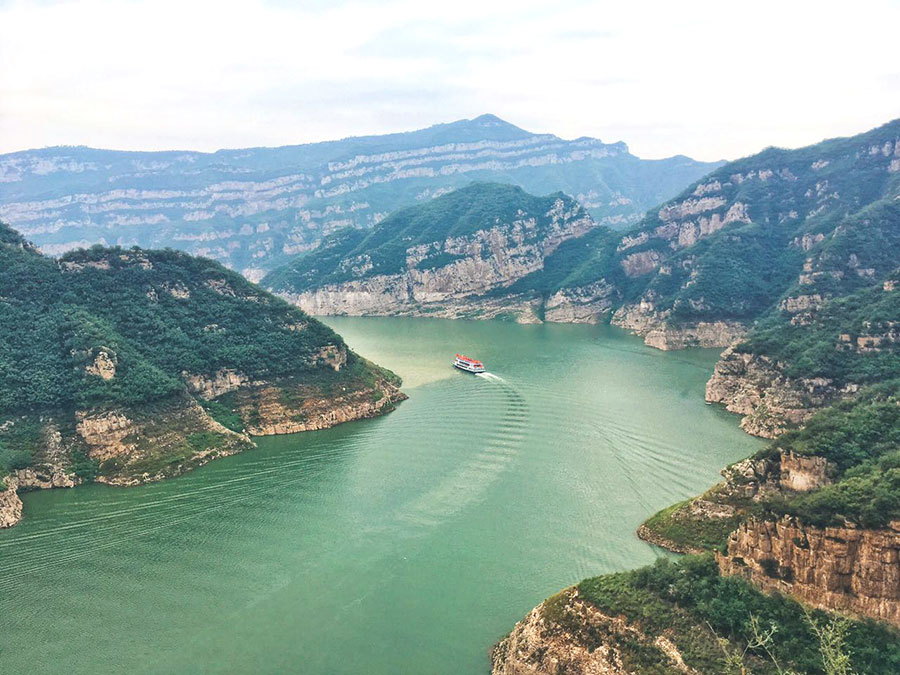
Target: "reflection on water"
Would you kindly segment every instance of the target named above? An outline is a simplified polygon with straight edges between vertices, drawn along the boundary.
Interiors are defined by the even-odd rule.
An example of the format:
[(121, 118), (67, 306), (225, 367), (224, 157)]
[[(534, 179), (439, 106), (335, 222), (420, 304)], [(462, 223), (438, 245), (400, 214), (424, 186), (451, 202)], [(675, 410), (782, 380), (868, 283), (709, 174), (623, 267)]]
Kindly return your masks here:
[[(0, 535), (0, 671), (5, 672), (132, 672), (485, 673), (488, 650), (523, 614), (549, 594), (585, 576), (651, 562), (656, 553), (632, 534), (645, 516), (716, 481), (718, 468), (753, 451), (759, 443), (738, 431), (735, 419), (702, 401), (703, 386), (717, 355), (709, 350), (662, 354), (606, 326), (521, 326), (494, 322), (350, 318), (328, 320), (359, 353), (402, 374), (409, 399), (390, 415), (314, 433), (260, 439), (258, 450), (218, 461), (181, 478), (129, 490), (96, 486), (28, 494), (23, 524)], [(476, 377), (449, 367), (456, 351), (482, 359), (490, 372)]]

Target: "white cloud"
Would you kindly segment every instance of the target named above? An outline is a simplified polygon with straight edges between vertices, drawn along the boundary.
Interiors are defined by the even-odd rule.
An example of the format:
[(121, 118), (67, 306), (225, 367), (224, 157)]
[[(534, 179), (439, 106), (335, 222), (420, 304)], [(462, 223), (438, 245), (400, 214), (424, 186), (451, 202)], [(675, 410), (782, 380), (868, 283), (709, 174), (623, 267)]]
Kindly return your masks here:
[(798, 146), (829, 136), (859, 132), (900, 115), (900, 64), (896, 57), (896, 26), (900, 25), (900, 3), (894, 0), (847, 2), (581, 2), (471, 1), (433, 3), (408, 1), (290, 3), (261, 1), (79, 0), (68, 2), (8, 2), (0, 4), (0, 152), (62, 143), (138, 149), (186, 148), (195, 149), (300, 143), (360, 134), (396, 131), (491, 112), (531, 130), (626, 141), (637, 155), (651, 157), (682, 153), (705, 159), (741, 156), (771, 144)]

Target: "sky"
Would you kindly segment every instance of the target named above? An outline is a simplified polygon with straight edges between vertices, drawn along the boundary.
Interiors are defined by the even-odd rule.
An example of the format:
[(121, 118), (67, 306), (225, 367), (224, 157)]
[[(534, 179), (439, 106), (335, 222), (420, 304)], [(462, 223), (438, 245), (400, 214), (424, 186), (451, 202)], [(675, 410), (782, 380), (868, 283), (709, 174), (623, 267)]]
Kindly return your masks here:
[(400, 131), (491, 113), (530, 131), (626, 142), (634, 154), (648, 159), (682, 154), (705, 160), (736, 159), (770, 146), (799, 147), (829, 137), (856, 134), (900, 116), (900, 0), (815, 1), (789, 0), (643, 2), (639, 0), (611, 2), (500, 0), (409, 1), (163, 0), (0, 0), (0, 152), (67, 144), (122, 149), (214, 149), (293, 144)]

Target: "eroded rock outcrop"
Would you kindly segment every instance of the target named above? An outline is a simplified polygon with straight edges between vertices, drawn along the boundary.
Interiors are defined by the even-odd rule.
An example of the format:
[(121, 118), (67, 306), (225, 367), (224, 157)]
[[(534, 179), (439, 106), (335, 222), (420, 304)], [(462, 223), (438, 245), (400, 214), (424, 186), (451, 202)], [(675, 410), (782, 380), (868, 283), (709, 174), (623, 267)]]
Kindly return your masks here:
[(622, 306), (614, 314), (610, 323), (631, 331), (642, 337), (647, 345), (663, 350), (673, 350), (691, 347), (703, 347), (707, 348), (726, 347), (734, 342), (746, 333), (746, 326), (740, 323), (727, 320), (687, 322), (672, 322), (668, 311), (656, 311), (652, 303), (642, 301), (638, 304)]
[(491, 657), (493, 675), (546, 675), (562, 673), (576, 673), (586, 675), (627, 675), (636, 671), (627, 666), (627, 658), (619, 647), (620, 642), (636, 644), (649, 653), (655, 652), (660, 665), (666, 664), (673, 672), (692, 673), (697, 672), (686, 665), (676, 645), (664, 636), (651, 638), (621, 617), (608, 616), (580, 597), (577, 588), (570, 588), (547, 600), (529, 613), (493, 650)]
[(17, 482), (15, 478), (7, 477), (3, 483), (3, 488), (0, 492), (0, 529), (12, 527), (18, 523), (22, 516), (22, 503), (17, 494)]
[(599, 323), (607, 317), (617, 298), (617, 292), (615, 288), (604, 281), (600, 281), (585, 286), (563, 289), (552, 295), (544, 301), (543, 308), (544, 320), (550, 322), (573, 323)]
[(192, 398), (186, 395), (180, 395), (145, 406), (102, 411), (76, 411), (76, 440), (85, 450), (88, 457), (98, 463), (102, 473), (95, 480), (115, 485), (135, 485), (177, 475), (219, 457), (231, 455), (254, 446), (248, 435), (229, 430), (216, 421)]
[[(545, 259), (563, 242), (583, 235), (597, 226), (581, 207), (571, 201), (560, 198), (550, 202), (549, 211), (532, 214), (518, 209), (506, 220), (497, 219), (484, 223), (484, 228), (465, 235), (445, 236), (432, 242), (407, 245), (395, 272), (384, 274), (374, 267), (372, 256), (385, 256), (384, 252), (349, 254), (337, 264), (337, 269), (351, 277), (336, 283), (326, 283), (296, 293), (290, 290), (295, 281), (287, 282), (278, 294), (312, 315), (386, 315), (459, 317), (467, 314), (494, 319), (502, 306), (516, 305), (502, 291), (524, 277), (542, 270)], [(603, 312), (611, 305), (602, 298), (612, 291), (602, 283), (591, 288), (573, 290), (569, 299), (564, 293), (553, 299), (552, 310), (562, 317), (568, 307), (600, 303)], [(531, 298), (520, 307), (506, 308), (506, 314), (525, 317), (524, 322), (530, 322), (536, 302)], [(594, 319), (595, 309), (579, 312)], [(399, 252), (391, 250), (390, 254), (397, 258)]]
[(716, 556), (722, 574), (742, 576), (763, 589), (791, 595), (815, 607), (851, 613), (862, 617), (882, 619), (900, 627), (900, 522), (893, 522), (885, 529), (863, 529), (852, 526), (819, 528), (803, 524), (798, 519), (786, 516), (776, 521), (752, 519), (740, 526), (729, 538), (726, 554)]
[(830, 380), (823, 378), (810, 378), (794, 379), (785, 375), (783, 366), (765, 356), (737, 351), (730, 347), (722, 354), (706, 387), (706, 402), (723, 403), (729, 411), (742, 415), (741, 428), (751, 434), (773, 439), (787, 429), (802, 425), (818, 410), (846, 395), (858, 390), (856, 386), (850, 385), (838, 388)]
[(230, 369), (221, 369), (211, 376), (186, 373), (182, 373), (182, 378), (185, 382), (190, 392), (205, 400), (210, 400), (237, 389), (250, 383), (249, 377)]
[(406, 397), (397, 387), (388, 382), (381, 380), (370, 386), (349, 389), (345, 388), (333, 395), (325, 395), (320, 389), (301, 384), (282, 383), (238, 390), (235, 395), (235, 409), (245, 422), (248, 433), (255, 436), (287, 434), (324, 429), (344, 422), (373, 417), (381, 414)]

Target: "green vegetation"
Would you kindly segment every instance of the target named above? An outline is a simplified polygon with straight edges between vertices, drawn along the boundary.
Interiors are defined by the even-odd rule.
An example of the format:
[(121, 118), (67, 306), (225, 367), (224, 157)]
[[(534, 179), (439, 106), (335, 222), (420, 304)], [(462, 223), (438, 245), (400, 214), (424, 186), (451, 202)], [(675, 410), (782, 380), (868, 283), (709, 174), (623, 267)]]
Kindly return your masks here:
[[(788, 669), (805, 673), (832, 673), (825, 666), (846, 651), (856, 672), (871, 674), (899, 672), (900, 668), (900, 634), (874, 622), (847, 622), (842, 641), (836, 640), (827, 616), (821, 612), (808, 613), (801, 605), (780, 595), (765, 595), (741, 579), (720, 576), (711, 555), (685, 557), (677, 562), (661, 558), (655, 565), (628, 572), (606, 575), (582, 581), (578, 587), (580, 596), (612, 616), (623, 615), (651, 638), (662, 634), (675, 642), (687, 664), (703, 673), (742, 672), (729, 669), (728, 653), (743, 654), (743, 666), (753, 673), (777, 673)], [(625, 657), (638, 672), (661, 672), (659, 655), (631, 649), (624, 645)], [(727, 649), (724, 653), (718, 638), (727, 640)], [(769, 641), (760, 639), (775, 626)], [(828, 655), (823, 659), (822, 645), (828, 648)]]
[[(100, 241), (110, 236), (109, 228), (99, 222), (84, 199), (59, 199), (75, 195), (100, 196), (112, 185), (129, 193), (129, 200), (106, 203), (107, 216), (115, 221), (146, 213), (147, 222), (126, 225), (129, 239), (144, 248), (174, 247), (193, 252), (207, 251), (231, 269), (274, 269), (295, 257), (289, 251), (313, 245), (338, 222), (368, 231), (383, 216), (451, 189), (461, 189), (475, 180), (513, 183), (536, 195), (562, 191), (570, 195), (589, 195), (592, 216), (617, 218), (623, 226), (637, 221), (646, 209), (678, 193), (685, 186), (722, 163), (697, 162), (681, 155), (661, 160), (642, 160), (630, 154), (623, 143), (606, 144), (594, 139), (567, 140), (535, 135), (488, 114), (416, 131), (283, 147), (197, 152), (124, 152), (78, 147), (58, 147), (27, 151), (10, 157), (16, 180), (3, 183), (2, 204), (52, 201), (45, 206), (46, 218), (68, 222), (66, 228), (45, 228), (35, 235), (38, 245), (61, 245), (77, 241)], [(189, 217), (194, 209), (178, 194), (186, 190), (210, 200), (222, 183), (232, 181), (241, 177), (229, 193), (233, 210), (212, 209), (199, 221)], [(34, 171), (27, 168), (55, 164), (81, 166), (83, 171)], [(258, 209), (260, 194), (265, 195), (270, 208)], [(231, 236), (210, 245), (211, 238), (226, 232)], [(575, 161), (553, 162), (554, 156)], [(164, 227), (156, 221), (164, 216)]]
[(720, 518), (695, 515), (690, 512), (689, 506), (691, 499), (663, 509), (644, 522), (644, 527), (655, 535), (664, 539), (673, 548), (688, 550), (704, 549), (713, 550), (722, 548), (731, 532), (735, 530), (746, 515), (746, 511), (736, 512), (734, 516)]
[(727, 517), (711, 517), (690, 507), (692, 499), (664, 509), (647, 520), (644, 525), (650, 533), (684, 549), (722, 550), (730, 533), (744, 520), (752, 516), (772, 518), (788, 514), (797, 516), (805, 523), (818, 526), (841, 525), (848, 521), (867, 527), (885, 527), (891, 520), (900, 518), (900, 380), (891, 380), (861, 390), (857, 395), (820, 411), (801, 429), (788, 432), (771, 442), (751, 459), (769, 461), (770, 480), (776, 480), (780, 454), (785, 453), (822, 457), (829, 461), (829, 476), (833, 483), (807, 493), (772, 496), (756, 501), (741, 492), (741, 483), (751, 479), (732, 475), (727, 482), (716, 485), (699, 498), (705, 502), (733, 509), (734, 515)]
[[(96, 248), (68, 253), (58, 264), (30, 249), (7, 245), (0, 247), (0, 414), (51, 408), (84, 408), (108, 405), (133, 405), (166, 397), (183, 390), (182, 374), (210, 375), (227, 368), (254, 378), (271, 378), (317, 371), (313, 356), (325, 344), (344, 345), (333, 331), (281, 300), (270, 295), (214, 262), (171, 251), (149, 251)], [(89, 371), (99, 357), (113, 363), (116, 377), (105, 379)], [(8, 229), (2, 228), (7, 239), (13, 236)]]
[[(900, 290), (886, 291), (882, 282), (829, 300), (805, 323), (796, 323), (784, 312), (774, 312), (765, 318), (738, 349), (745, 352), (765, 354), (787, 365), (786, 374), (792, 377), (825, 377), (840, 385), (848, 383), (865, 384), (900, 377)], [(870, 348), (858, 348), (859, 338), (880, 338), (880, 343)], [(892, 276), (900, 288), (900, 274)], [(900, 241), (893, 250), (900, 250)]]
[(407, 270), (407, 250), (416, 246), (425, 246), (424, 258), (415, 266), (420, 270), (430, 270), (450, 264), (463, 256), (442, 249), (445, 239), (465, 237), (498, 224), (510, 224), (517, 220), (535, 219), (538, 232), (550, 228), (551, 218), (548, 214), (557, 199), (562, 199), (568, 210), (584, 216), (584, 211), (574, 200), (559, 192), (541, 198), (527, 193), (519, 187), (492, 183), (476, 183), (426, 202), (397, 211), (367, 232), (347, 228), (326, 238), (316, 250), (300, 257), (265, 277), (261, 283), (277, 291), (298, 292), (327, 285), (386, 274), (397, 274)]
[[(223, 433), (208, 433), (189, 396), (186, 383), (196, 378), (215, 378), (223, 372), (239, 373), (252, 381), (286, 384), (320, 396), (359, 386), (361, 382), (396, 381), (396, 376), (357, 357), (330, 328), (212, 261), (169, 250), (161, 251), (97, 247), (67, 253), (58, 262), (43, 256), (4, 224), (0, 228), (0, 476), (38, 462), (60, 463), (85, 482), (101, 474), (108, 476), (171, 474), (180, 471), (188, 460), (205, 451), (233, 450), (245, 442)], [(133, 457), (114, 457), (100, 465), (90, 459), (74, 428), (76, 411), (94, 411), (126, 407), (127, 417), (143, 430), (126, 442), (136, 449)], [(241, 432), (245, 426), (232, 400), (224, 397), (203, 406), (228, 429)], [(347, 365), (338, 372), (322, 362), (321, 353), (326, 346), (332, 353), (347, 352)], [(58, 432), (63, 437), (54, 457), (44, 457), (45, 434)], [(155, 443), (148, 442), (150, 426), (159, 434)], [(164, 420), (172, 429), (162, 429), (158, 420)]]
[(237, 410), (236, 403), (233, 395), (229, 393), (210, 401), (202, 401), (201, 405), (213, 419), (231, 431), (240, 432), (244, 431), (244, 423), (240, 415)]
[(825, 410), (816, 415), (804, 429), (786, 434), (771, 444), (768, 453), (780, 451), (824, 457), (834, 466), (835, 482), (811, 492), (768, 500), (764, 505), (774, 515), (791, 514), (814, 526), (840, 525), (848, 520), (869, 528), (879, 528), (900, 517), (900, 380), (893, 380), (863, 391), (856, 397)]

